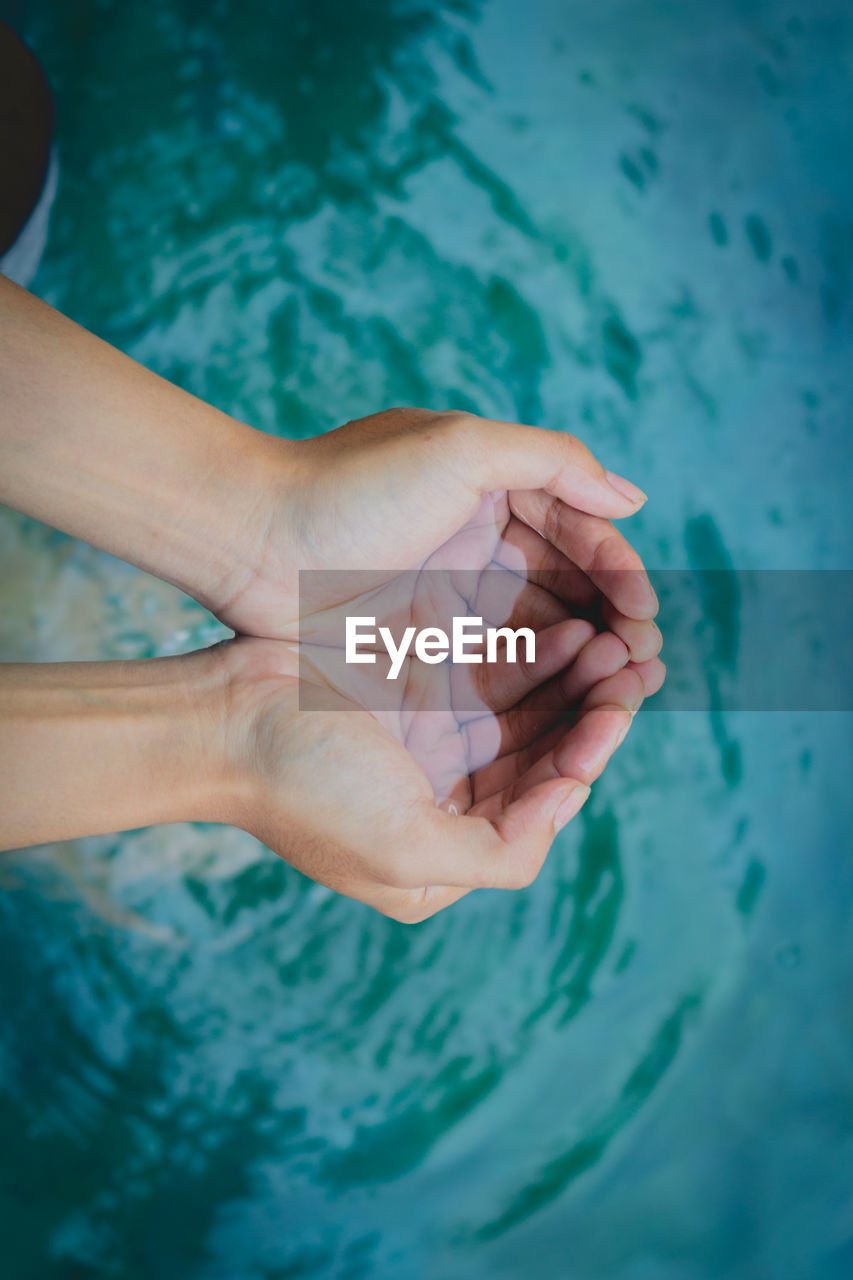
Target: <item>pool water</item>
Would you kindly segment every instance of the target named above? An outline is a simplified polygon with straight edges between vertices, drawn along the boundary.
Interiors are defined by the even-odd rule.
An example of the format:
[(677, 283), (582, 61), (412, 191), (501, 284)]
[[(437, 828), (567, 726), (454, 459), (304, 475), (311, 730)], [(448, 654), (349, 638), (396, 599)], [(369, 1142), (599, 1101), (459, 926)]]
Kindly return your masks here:
[[(649, 706), (533, 887), (521, 893), (476, 893), (416, 928), (400, 925), (309, 882), (241, 832), (201, 824), (149, 829), (0, 856), (0, 1231), (3, 1279), (373, 1280), (841, 1280), (853, 1274), (853, 1005), (850, 714), (656, 710)], [(853, 336), (853, 167), (849, 162), (851, 10), (840, 1), (718, 0), (714, 5), (566, 0), (320, 0), (121, 3), (3, 0), (0, 9), (39, 53), (57, 93), (60, 181), (47, 253), (33, 287), (38, 294), (165, 376), (268, 432), (306, 436), (397, 402), (459, 408), (571, 430), (651, 495), (631, 535), (654, 568), (850, 569), (851, 343)], [(210, 644), (225, 630), (177, 591), (19, 515), (0, 510), (2, 658), (23, 660), (147, 657)]]

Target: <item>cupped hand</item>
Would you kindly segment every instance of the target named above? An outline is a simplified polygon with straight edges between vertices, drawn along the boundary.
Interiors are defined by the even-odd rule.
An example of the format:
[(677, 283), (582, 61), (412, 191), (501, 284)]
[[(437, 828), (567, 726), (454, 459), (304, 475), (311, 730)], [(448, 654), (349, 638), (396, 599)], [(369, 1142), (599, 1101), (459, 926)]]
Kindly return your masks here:
[[(457, 718), (450, 709), (376, 715), (300, 665), (298, 644), (241, 637), (221, 647), (229, 691), (226, 748), (231, 775), (240, 781), (224, 819), (249, 831), (305, 874), (398, 920), (413, 923), (427, 918), (475, 888), (521, 888), (533, 882), (558, 831), (577, 814), (614, 750), (624, 738), (645, 693), (659, 687), (664, 669), (657, 658), (630, 666), (627, 646), (612, 634), (596, 634), (588, 622), (570, 618), (542, 629), (543, 642), (533, 666), (497, 664), (484, 669), (489, 714)], [(306, 680), (311, 682), (310, 710), (304, 709)]]
[[(352, 422), (324, 435), (293, 443), (260, 436), (266, 482), (254, 500), (241, 557), (245, 570), (230, 573), (209, 605), (221, 620), (241, 634), (287, 639), (299, 636), (299, 570), (353, 571), (385, 581), (389, 573), (418, 569), (475, 519), (485, 499), (494, 501), (502, 542), (523, 559), (528, 576), (545, 584), (569, 584), (568, 602), (577, 607), (597, 607), (601, 624), (623, 639), (634, 662), (649, 661), (660, 649), (660, 634), (652, 620), (658, 605), (640, 559), (611, 521), (636, 513), (646, 496), (629, 482), (606, 471), (579, 440), (564, 433), (456, 413), (440, 413), (419, 409), (393, 409)], [(346, 598), (345, 585), (337, 597), (320, 602), (330, 607)]]

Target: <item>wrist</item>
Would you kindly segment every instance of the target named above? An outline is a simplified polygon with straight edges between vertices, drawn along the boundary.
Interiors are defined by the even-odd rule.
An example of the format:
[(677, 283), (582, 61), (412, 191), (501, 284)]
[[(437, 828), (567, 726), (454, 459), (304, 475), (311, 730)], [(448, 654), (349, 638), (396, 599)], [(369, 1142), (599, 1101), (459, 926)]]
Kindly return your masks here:
[(297, 483), (293, 442), (273, 437), (198, 402), (207, 418), (198, 442), (198, 453), (194, 459), (186, 458), (178, 473), (186, 476), (180, 504), (173, 495), (164, 495), (165, 505), (157, 520), (173, 539), (172, 564), (164, 569), (155, 566), (153, 572), (178, 586), (229, 626), (228, 610), (254, 588), (270, 538), (270, 531), (280, 505), (287, 502), (288, 491)]
[[(163, 661), (153, 683), (149, 680), (144, 697), (150, 733), (143, 740), (143, 748), (148, 754), (147, 777), (154, 771), (164, 777), (170, 815), (158, 821), (204, 821), (230, 824), (239, 808), (238, 799), (243, 780), (229, 752), (232, 712), (230, 681), (224, 654), (229, 642)], [(151, 669), (155, 663), (148, 661), (143, 666)]]
[(229, 494), (227, 511), (213, 494), (199, 520), (210, 553), (189, 592), (219, 619), (240, 635), (282, 638), (296, 619), (296, 601), (301, 539), (298, 512), (308, 473), (302, 442), (282, 439), (245, 427), (246, 434), (222, 456)]
[[(244, 829), (270, 845), (267, 814), (281, 810), (286, 800), (280, 783), (287, 770), (287, 735), (277, 738), (275, 749), (271, 750), (271, 725), (278, 730), (287, 718), (283, 713), (288, 705), (295, 712), (298, 706), (298, 658), (295, 644), (243, 635), (207, 651), (219, 661), (219, 693), (215, 693), (218, 721), (218, 762), (208, 774), (217, 778), (213, 803), (216, 820)], [(294, 740), (290, 745), (297, 751), (304, 750), (305, 743)]]
[(215, 649), (181, 657), (133, 662), (0, 665), (0, 769), (6, 785), (6, 800), (0, 820), (0, 839), (6, 848), (106, 833), (162, 823), (189, 820), (226, 820), (229, 778), (223, 750), (226, 696), (222, 666)]
[(230, 766), (226, 745), (229, 720), (229, 682), (221, 645), (176, 657), (120, 663), (93, 664), (95, 699), (88, 688), (83, 698), (114, 710), (122, 729), (115, 737), (129, 752), (124, 764), (118, 747), (119, 775), (128, 778), (129, 804), (136, 807), (130, 822), (116, 825), (114, 829), (181, 821), (229, 822), (239, 781)]

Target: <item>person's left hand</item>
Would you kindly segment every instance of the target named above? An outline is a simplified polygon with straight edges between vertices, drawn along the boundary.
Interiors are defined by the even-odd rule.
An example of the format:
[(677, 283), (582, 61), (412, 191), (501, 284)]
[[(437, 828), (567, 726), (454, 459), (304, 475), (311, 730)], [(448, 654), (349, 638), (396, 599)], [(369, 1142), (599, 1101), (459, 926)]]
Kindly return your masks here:
[[(474, 519), (485, 498), (494, 497), (498, 535), (523, 559), (528, 576), (543, 583), (571, 583), (569, 605), (597, 611), (599, 623), (623, 639), (634, 662), (646, 662), (659, 652), (662, 636), (652, 620), (658, 604), (640, 559), (611, 521), (636, 513), (645, 498), (639, 488), (607, 471), (578, 439), (561, 432), (485, 419), (462, 413), (437, 413), (421, 409), (393, 409), (355, 421), (326, 434), (299, 442), (254, 435), (261, 456), (251, 475), (266, 477), (248, 505), (242, 497), (243, 544), (235, 558), (243, 570), (230, 569), (204, 603), (236, 633), (293, 640), (298, 636), (298, 575), (300, 570), (359, 571), (385, 582), (388, 572), (418, 569)], [(346, 598), (343, 592), (323, 602), (330, 607)]]

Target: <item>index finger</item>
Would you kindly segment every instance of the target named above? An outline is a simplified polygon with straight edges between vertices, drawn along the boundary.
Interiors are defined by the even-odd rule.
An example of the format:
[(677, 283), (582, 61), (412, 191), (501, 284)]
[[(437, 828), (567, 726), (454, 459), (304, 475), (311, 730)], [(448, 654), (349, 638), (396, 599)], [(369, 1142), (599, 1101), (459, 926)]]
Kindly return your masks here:
[(658, 601), (640, 557), (608, 519), (579, 511), (542, 490), (512, 490), (509, 495), (510, 508), (516, 516), (582, 570), (619, 611), (628, 617), (640, 620), (653, 618), (658, 610)]

